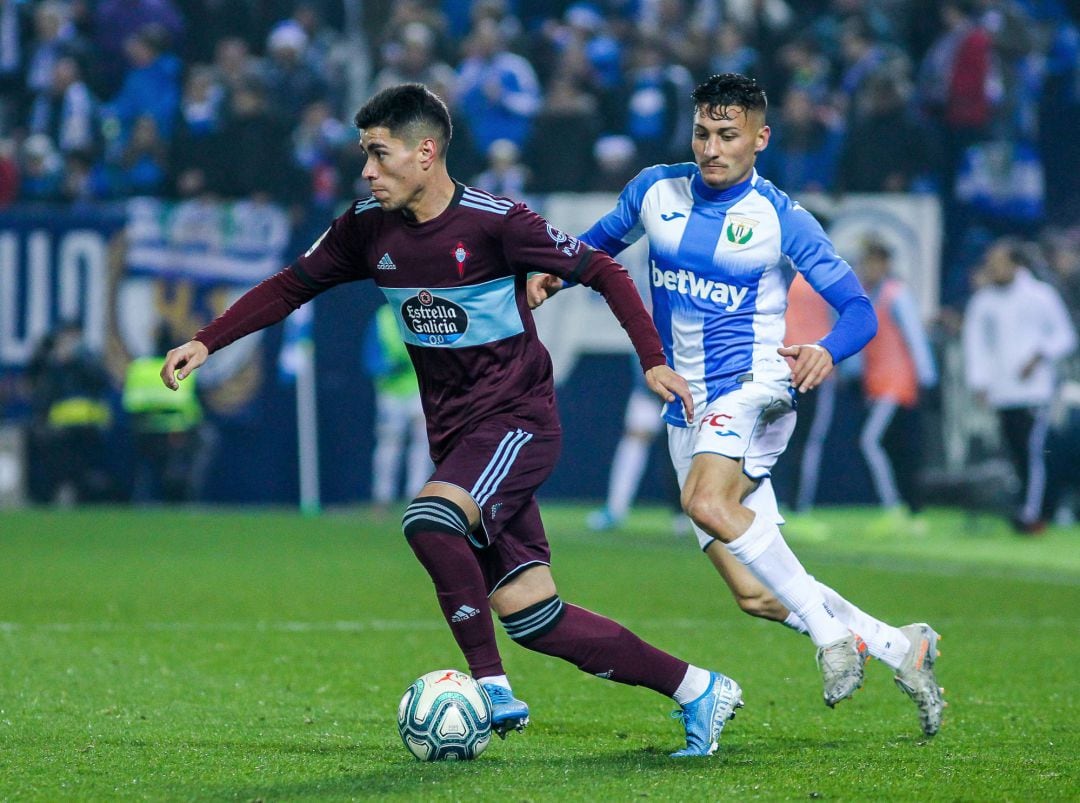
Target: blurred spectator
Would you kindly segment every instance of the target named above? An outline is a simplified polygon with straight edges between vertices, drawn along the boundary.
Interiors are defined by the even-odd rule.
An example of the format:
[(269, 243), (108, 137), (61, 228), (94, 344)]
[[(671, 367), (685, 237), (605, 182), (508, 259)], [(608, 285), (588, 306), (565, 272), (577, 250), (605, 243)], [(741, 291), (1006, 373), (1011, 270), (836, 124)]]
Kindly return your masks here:
[(997, 414), (1007, 453), (1021, 481), (1020, 502), (1012, 523), (1018, 532), (1032, 534), (1043, 530), (1048, 512), (1045, 507), (1046, 469), (1044, 452), (1050, 407), (1058, 387), (1058, 363), (1076, 349), (1077, 335), (1061, 297), (1050, 285), (1035, 278), (1030, 268), (1031, 258), (1020, 242), (1007, 238), (996, 241), (987, 251), (979, 277), (980, 285), (967, 306), (963, 326), (963, 343), (967, 384), (978, 403), (989, 406)]
[(171, 0), (98, 0), (93, 9), (93, 26), (104, 85), (100, 89), (104, 97), (111, 96), (121, 85), (128, 69), (125, 65), (129, 56), (129, 40), (149, 28), (153, 31), (161, 52), (169, 42), (178, 47), (184, 35), (185, 23), (179, 12)]
[(156, 195), (165, 192), (168, 173), (168, 147), (159, 134), (154, 117), (145, 114), (136, 120), (130, 137), (114, 166), (116, 184), (115, 193), (122, 196)]
[(159, 25), (152, 24), (142, 27), (125, 42), (126, 54), (132, 68), (125, 78), (119, 93), (102, 107), (102, 112), (108, 151), (112, 153), (119, 152), (125, 147), (137, 120), (147, 114), (153, 118), (160, 136), (167, 141), (171, 138), (180, 103), (182, 65), (177, 57), (168, 51), (168, 33)]
[(542, 104), (541, 90), (534, 70), (526, 59), (506, 49), (501, 31), (496, 23), (489, 18), (482, 18), (469, 36), (465, 46), (467, 55), (461, 66), (455, 101), (462, 114), (457, 115), (462, 127), (468, 128), (472, 135), (474, 155), (481, 158), (496, 139), (507, 138), (519, 147), (524, 146), (531, 132), (532, 121)]
[(883, 524), (893, 532), (917, 534), (922, 530), (909, 518), (909, 513), (919, 513), (923, 505), (919, 477), (923, 456), (921, 433), (920, 394), (937, 385), (937, 371), (928, 336), (914, 296), (906, 284), (892, 272), (892, 251), (879, 241), (865, 242), (856, 268), (858, 276), (873, 304), (878, 321), (878, 332), (858, 356), (861, 367), (863, 393), (869, 408), (859, 438), (860, 448), (868, 466), (875, 490), (886, 515)]
[(1061, 295), (1075, 326), (1080, 328), (1080, 229), (1067, 230), (1051, 229), (1042, 233), (1040, 243), (1049, 272), (1049, 279)]
[(624, 135), (607, 135), (596, 140), (593, 151), (595, 166), (588, 187), (590, 191), (619, 193), (638, 171), (640, 161), (637, 156), (637, 150), (633, 140)]
[(235, 36), (219, 41), (215, 48), (213, 65), (216, 75), (216, 79), (228, 96), (250, 81), (261, 79), (259, 62), (251, 54), (249, 47), (245, 41)]
[(48, 135), (44, 134), (33, 134), (24, 141), (21, 148), (19, 200), (28, 201), (58, 201), (61, 195), (62, 173), (62, 161)]
[(954, 180), (963, 150), (969, 145), (987, 138), (992, 117), (992, 100), (989, 93), (992, 43), (989, 33), (979, 25), (975, 14), (974, 0), (945, 0), (939, 9), (944, 30), (932, 45), (920, 67), (918, 85), (920, 100), (925, 110), (936, 123), (942, 133), (945, 150), (945, 190), (947, 202), (952, 199)]
[(49, 92), (54, 83), (55, 67), (61, 59), (69, 57), (83, 59), (87, 57), (88, 46), (78, 35), (71, 22), (68, 5), (52, 0), (47, 0), (34, 7), (34, 42), (27, 67), (26, 84), (27, 92), (32, 96)]
[(810, 36), (800, 35), (780, 47), (776, 71), (778, 75), (776, 98), (783, 98), (790, 89), (797, 88), (805, 91), (817, 102), (821, 102), (829, 95), (830, 83), (830, 63), (821, 51), (817, 42)]
[[(799, 399), (795, 427), (785, 453), (798, 457), (798, 460), (779, 461), (773, 472), (773, 484), (780, 504), (799, 513), (810, 513), (816, 502), (821, 464), (826, 440), (831, 428), (836, 405), (838, 374), (834, 371), (811, 393), (802, 394)], [(784, 344), (817, 343), (833, 329), (835, 317), (831, 307), (810, 285), (801, 273), (797, 273), (788, 289), (788, 304), (785, 316)]]
[(185, 82), (178, 121), (172, 143), (169, 163), (171, 192), (180, 197), (193, 197), (209, 190), (214, 174), (219, 168), (216, 152), (216, 138), (222, 126), (226, 96), (224, 87), (218, 80), (216, 71), (208, 65), (199, 64), (192, 67)]
[(457, 81), (457, 73), (446, 63), (435, 58), (435, 34), (425, 23), (413, 22), (403, 27), (400, 32), (401, 40), (389, 42), (384, 46), (383, 56), (385, 65), (376, 75), (370, 90), (372, 94), (394, 85), (402, 83), (423, 83), (443, 99), (450, 100)]
[(490, 145), (488, 151), (488, 168), (476, 176), (469, 183), (495, 195), (508, 197), (517, 200), (522, 200), (529, 180), (529, 169), (520, 162), (520, 148), (508, 139), (498, 139)]
[(764, 176), (789, 192), (830, 192), (835, 186), (840, 150), (844, 142), (843, 132), (828, 113), (828, 109), (815, 104), (809, 93), (799, 88), (792, 88), (785, 95), (778, 120), (773, 126), (769, 146), (758, 159), (758, 170)]
[(726, 22), (719, 28), (708, 64), (708, 69), (711, 74), (738, 73), (758, 77), (761, 73), (759, 67), (760, 56), (756, 49), (748, 44), (743, 30), (735, 22)]
[(293, 131), (293, 157), (298, 166), (304, 170), (310, 179), (309, 192), (312, 200), (323, 212), (330, 213), (334, 211), (340, 188), (339, 164), (341, 151), (355, 140), (355, 130), (333, 116), (330, 104), (325, 101), (316, 101), (305, 108), (300, 125)]
[[(1038, 148), (1045, 158), (1052, 153), (1052, 160), (1047, 160), (1046, 183), (1046, 207), (1049, 221), (1062, 225), (1072, 225), (1080, 221), (1080, 147), (1076, 147), (1076, 139), (1080, 126), (1080, 30), (1075, 19), (1070, 19), (1063, 13), (1050, 21), (1050, 41), (1046, 59), (1038, 121)], [(1075, 13), (1080, 13), (1080, 9), (1074, 4)]]
[(908, 87), (898, 77), (882, 74), (869, 78), (857, 99), (857, 111), (845, 140), (840, 159), (837, 188), (845, 192), (909, 192), (932, 186), (931, 181), (940, 174), (940, 158), (935, 132), (920, 124), (907, 102)]
[(29, 119), (31, 132), (48, 134), (62, 153), (93, 150), (97, 144), (97, 102), (82, 78), (79, 63), (72, 57), (65, 56), (56, 60), (53, 66), (51, 84), (35, 97)]
[(71, 151), (64, 156), (63, 180), (60, 190), (61, 200), (74, 207), (84, 204), (91, 204), (110, 197), (114, 189), (113, 182), (104, 166), (96, 161), (90, 152), (82, 151)]
[(561, 70), (551, 78), (541, 109), (534, 121), (533, 131), (525, 152), (531, 175), (530, 190), (536, 192), (567, 191), (585, 191), (589, 188), (593, 165), (591, 151), (602, 126), (602, 119), (597, 98), (579, 83), (573, 75)]
[(29, 475), (29, 494), (35, 502), (67, 505), (90, 501), (102, 501), (115, 495), (115, 483), (107, 468), (107, 437), (112, 424), (109, 383), (99, 355), (90, 352), (85, 345), (81, 327), (75, 323), (65, 323), (44, 338), (32, 357), (27, 371), (31, 387), (31, 416), (28, 435)]
[(26, 66), (33, 43), (33, 33), (30, 20), (30, 6), (18, 0), (0, 0), (0, 136), (9, 135), (22, 119), (27, 98), (25, 78)]
[(625, 124), (622, 131), (634, 140), (640, 165), (679, 162), (685, 160), (685, 143), (690, 141), (693, 114), (691, 97), (692, 79), (686, 68), (670, 59), (661, 38), (652, 34), (641, 37), (631, 51), (630, 68), (624, 85), (625, 100), (623, 109)]
[(326, 96), (328, 87), (324, 79), (307, 59), (308, 37), (303, 28), (295, 21), (289, 20), (276, 25), (267, 40), (267, 58), (264, 70), (265, 86), (271, 90), (268, 94), (273, 112), (287, 121), (300, 119), (301, 111), (313, 102)]
[(273, 114), (269, 107), (266, 89), (257, 80), (250, 80), (233, 91), (227, 112), (213, 148), (215, 161), (221, 166), (210, 178), (210, 188), (228, 198), (258, 197), (286, 203), (301, 204), (307, 202), (308, 196), (292, 156), (290, 132), (285, 122)]

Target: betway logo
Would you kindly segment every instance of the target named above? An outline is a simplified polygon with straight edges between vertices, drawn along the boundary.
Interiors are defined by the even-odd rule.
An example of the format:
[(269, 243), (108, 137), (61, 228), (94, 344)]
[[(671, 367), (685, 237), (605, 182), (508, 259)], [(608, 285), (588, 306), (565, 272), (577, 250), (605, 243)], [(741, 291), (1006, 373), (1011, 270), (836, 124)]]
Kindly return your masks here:
[(694, 272), (683, 269), (676, 270), (661, 270), (653, 260), (651, 264), (651, 281), (653, 286), (711, 301), (724, 306), (726, 312), (733, 312), (739, 308), (747, 293), (749, 288), (741, 287), (698, 277)]

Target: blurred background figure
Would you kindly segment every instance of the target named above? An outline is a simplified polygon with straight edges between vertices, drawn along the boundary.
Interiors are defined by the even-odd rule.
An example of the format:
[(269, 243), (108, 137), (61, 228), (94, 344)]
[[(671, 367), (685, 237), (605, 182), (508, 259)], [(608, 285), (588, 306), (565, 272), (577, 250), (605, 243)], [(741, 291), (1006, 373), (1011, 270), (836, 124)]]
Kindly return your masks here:
[[(416, 375), (390, 307), (384, 303), (378, 309), (365, 334), (362, 357), (364, 368), (374, 381), (376, 406), (375, 445), (372, 462), (372, 500), (377, 511), (387, 512), (392, 502), (414, 496), (422, 487), (434, 468), (429, 455), (426, 428)], [(404, 486), (400, 475), (403, 462), (405, 467)]]
[(892, 253), (886, 244), (872, 240), (865, 243), (856, 268), (859, 277), (874, 306), (878, 321), (878, 332), (861, 353), (862, 387), (869, 408), (859, 438), (860, 448), (869, 468), (874, 487), (886, 515), (881, 525), (891, 532), (918, 534), (921, 523), (911, 520), (910, 513), (920, 511), (922, 504), (919, 475), (923, 452), (921, 440), (920, 392), (937, 386), (938, 377), (931, 346), (914, 297), (907, 285), (892, 272)]
[(132, 360), (126, 369), (122, 399), (123, 407), (128, 416), (134, 447), (134, 482), (132, 498), (135, 503), (160, 502), (176, 503), (194, 501), (207, 444), (202, 432), (203, 412), (197, 393), (197, 382), (185, 381), (175, 393), (163, 385), (160, 378), (160, 368), (166, 353), (177, 340), (167, 325), (162, 325), (157, 332), (153, 354)]
[(1045, 453), (1050, 408), (1058, 389), (1058, 364), (1076, 349), (1077, 334), (1061, 296), (1051, 285), (1036, 278), (1031, 269), (1032, 259), (1020, 241), (1002, 237), (988, 248), (976, 280), (979, 285), (966, 309), (962, 332), (967, 385), (978, 404), (987, 405), (996, 413), (1007, 453), (1020, 480), (1020, 501), (1012, 523), (1021, 534), (1036, 534), (1045, 529), (1047, 473)]
[(488, 147), (488, 168), (473, 178), (470, 184), (498, 196), (503, 196), (517, 200), (521, 200), (529, 183), (530, 171), (520, 160), (520, 148), (509, 139), (497, 139)]
[(114, 421), (108, 377), (99, 356), (86, 347), (81, 326), (76, 323), (65, 323), (41, 340), (27, 371), (31, 389), (31, 416), (28, 435), (29, 475), (29, 494), (34, 502), (67, 506), (84, 502), (99, 502), (115, 498), (117, 485), (108, 465), (108, 439)]
[[(834, 372), (811, 393), (803, 394), (799, 396), (795, 428), (786, 453), (798, 456), (798, 460), (780, 461), (773, 471), (773, 483), (779, 502), (784, 506), (801, 514), (810, 512), (816, 501), (822, 458), (826, 439), (831, 428), (836, 404), (838, 378)], [(834, 316), (831, 307), (819, 294), (815, 292), (801, 274), (797, 274), (789, 289), (784, 342), (788, 344), (816, 343), (833, 329)]]

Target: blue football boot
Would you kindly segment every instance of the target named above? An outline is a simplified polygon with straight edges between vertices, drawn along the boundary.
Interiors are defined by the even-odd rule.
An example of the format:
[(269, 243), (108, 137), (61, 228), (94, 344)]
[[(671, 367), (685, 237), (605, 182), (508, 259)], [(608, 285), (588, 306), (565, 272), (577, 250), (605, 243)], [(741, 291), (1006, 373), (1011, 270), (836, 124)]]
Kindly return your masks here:
[(683, 720), (686, 732), (686, 747), (670, 755), (673, 757), (702, 756), (712, 755), (717, 749), (720, 735), (727, 722), (735, 716), (735, 710), (743, 706), (741, 688), (735, 681), (719, 673), (712, 672), (710, 687), (698, 698), (682, 706), (680, 711), (673, 712), (672, 717)]
[(526, 703), (515, 698), (511, 690), (494, 683), (482, 684), (482, 688), (487, 695), (491, 704), (492, 714), (492, 729), (500, 738), (505, 739), (507, 734), (510, 730), (522, 731), (529, 723), (529, 709)]

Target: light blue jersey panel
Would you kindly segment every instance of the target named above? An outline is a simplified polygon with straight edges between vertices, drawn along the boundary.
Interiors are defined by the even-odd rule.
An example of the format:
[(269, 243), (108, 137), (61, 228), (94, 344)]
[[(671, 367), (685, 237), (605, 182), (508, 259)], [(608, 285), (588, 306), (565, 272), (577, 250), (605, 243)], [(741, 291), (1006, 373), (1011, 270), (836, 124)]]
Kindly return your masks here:
[[(721, 192), (705, 186), (695, 163), (650, 167), (632, 180), (622, 192), (614, 210), (599, 221), (581, 239), (614, 255), (644, 234), (649, 240), (649, 271), (654, 317), (670, 365), (689, 382), (697, 410), (745, 381), (787, 379), (790, 369), (776, 350), (783, 344), (787, 292), (796, 269), (803, 270), (814, 289), (823, 290), (851, 270), (836, 254), (816, 219), (755, 173), (747, 181)], [(666, 407), (664, 419), (676, 426), (686, 426), (680, 401)]]
[(482, 345), (523, 333), (524, 329), (516, 302), (514, 276), (509, 276), (477, 285), (433, 289), (381, 287), (395, 315), (402, 338), (406, 344), (424, 347), (463, 348)]

